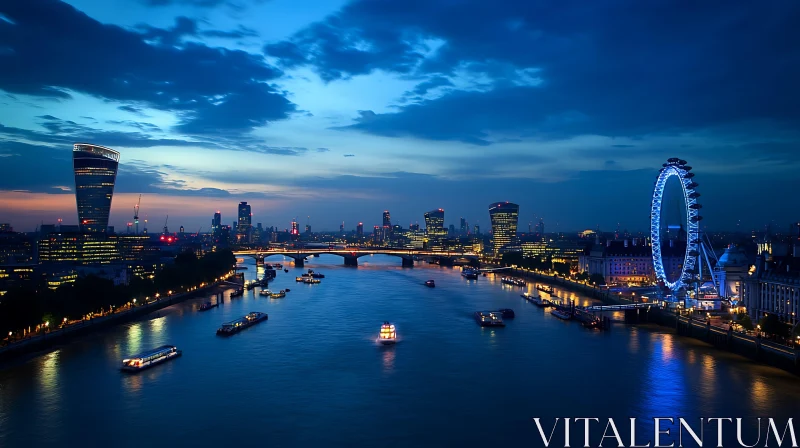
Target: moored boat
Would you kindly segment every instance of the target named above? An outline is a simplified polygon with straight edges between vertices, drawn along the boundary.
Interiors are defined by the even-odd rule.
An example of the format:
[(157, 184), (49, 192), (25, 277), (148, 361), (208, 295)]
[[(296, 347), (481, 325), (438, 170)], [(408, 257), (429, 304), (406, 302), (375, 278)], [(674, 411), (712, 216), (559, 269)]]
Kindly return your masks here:
[(270, 296), (272, 298), (283, 298), (287, 295), (286, 294), (285, 290), (282, 290), (276, 293), (271, 293)]
[(155, 349), (132, 356), (122, 360), (121, 370), (131, 372), (137, 372), (168, 360), (173, 359), (182, 355), (182, 352), (174, 346), (169, 345), (165, 345)]
[(435, 283), (432, 279), (425, 282), (425, 286), (433, 288), (434, 286), (435, 288)]
[(526, 286), (526, 285), (525, 281), (518, 279), (510, 277), (502, 277), (501, 280), (502, 283), (507, 284), (514, 286)]
[(303, 283), (308, 284), (316, 284), (321, 283), (321, 280), (314, 278), (308, 277), (304, 277), (302, 281)]
[(271, 295), (273, 293), (268, 289), (261, 289), (263, 290), (259, 291), (259, 294), (263, 296), (267, 296), (267, 297)]
[(552, 311), (551, 309), (551, 314), (559, 318), (564, 320), (568, 320), (572, 319), (572, 315), (566, 311), (557, 309), (553, 309)]
[(244, 289), (242, 288), (238, 289), (237, 289), (233, 292), (232, 292), (230, 296), (233, 297), (239, 297), (244, 295)]
[(219, 306), (219, 304), (217, 303), (205, 302), (199, 307), (199, 311), (206, 311)]
[(479, 311), (474, 313), (475, 320), (480, 326), (485, 327), (504, 327), (505, 325), (499, 312), (495, 312), (485, 311), (481, 312)]
[(514, 310), (505, 308), (506, 309), (499, 309), (498, 311), (504, 319), (513, 319), (515, 316)]
[(395, 325), (392, 324), (387, 321), (382, 324), (380, 331), (379, 340), (381, 344), (387, 345), (396, 343), (396, 339), (397, 337)]
[(554, 293), (554, 289), (551, 287), (547, 286), (537, 285), (536, 288), (538, 290), (549, 294), (553, 294)]
[(552, 305), (550, 301), (541, 297), (537, 294), (532, 294), (525, 292), (521, 296), (530, 302), (540, 307), (547, 307)]
[(251, 312), (239, 319), (223, 324), (217, 331), (217, 335), (228, 336), (237, 333), (242, 330), (263, 321), (268, 319), (268, 315), (266, 313), (258, 312)]
[(466, 278), (467, 279), (478, 279), (478, 271), (472, 268), (464, 268), (461, 273), (462, 277)]

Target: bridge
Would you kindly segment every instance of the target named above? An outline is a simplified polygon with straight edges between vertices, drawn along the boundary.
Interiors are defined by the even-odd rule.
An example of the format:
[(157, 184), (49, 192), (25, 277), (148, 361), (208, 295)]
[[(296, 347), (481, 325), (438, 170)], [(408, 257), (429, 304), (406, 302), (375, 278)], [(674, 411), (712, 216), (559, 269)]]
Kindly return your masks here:
[(309, 256), (326, 254), (337, 255), (343, 257), (345, 266), (358, 266), (358, 258), (370, 255), (389, 255), (401, 258), (403, 267), (413, 267), (415, 257), (435, 258), (445, 263), (451, 263), (457, 259), (462, 258), (477, 262), (479, 255), (471, 252), (458, 252), (378, 248), (301, 248), (297, 249), (242, 250), (233, 252), (237, 256), (250, 256), (262, 261), (268, 257), (278, 255), (292, 258), (296, 267), (304, 267), (304, 261)]
[(655, 305), (652, 303), (634, 303), (630, 304), (609, 305), (595, 306), (589, 306), (581, 309), (588, 311), (594, 311), (598, 312), (607, 311), (630, 310), (632, 309), (649, 308)]

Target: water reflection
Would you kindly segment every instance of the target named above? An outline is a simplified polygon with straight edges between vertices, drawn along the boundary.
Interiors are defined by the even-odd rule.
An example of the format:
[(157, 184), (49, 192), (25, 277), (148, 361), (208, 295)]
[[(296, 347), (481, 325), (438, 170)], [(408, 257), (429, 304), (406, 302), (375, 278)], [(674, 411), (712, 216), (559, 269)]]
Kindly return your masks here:
[(639, 359), (646, 363), (646, 372), (642, 389), (644, 393), (638, 394), (641, 398), (641, 407), (637, 411), (640, 415), (655, 416), (665, 415), (669, 416), (686, 415), (687, 382), (697, 380), (692, 378), (685, 378), (682, 369), (682, 363), (672, 355), (671, 341), (660, 333), (651, 333), (649, 336), (643, 332), (637, 332), (632, 335), (633, 339), (648, 339), (648, 350), (639, 351)]
[(383, 364), (383, 368), (384, 372), (392, 372), (394, 369), (395, 355), (396, 357), (395, 351), (395, 347), (393, 346), (382, 347), (383, 352), (382, 355)]
[(160, 316), (149, 321), (150, 331), (151, 335), (157, 337), (162, 336), (165, 330), (166, 326), (166, 316)]
[(142, 325), (140, 322), (129, 327), (127, 334), (127, 350), (129, 353), (129, 355), (133, 355), (142, 351)]

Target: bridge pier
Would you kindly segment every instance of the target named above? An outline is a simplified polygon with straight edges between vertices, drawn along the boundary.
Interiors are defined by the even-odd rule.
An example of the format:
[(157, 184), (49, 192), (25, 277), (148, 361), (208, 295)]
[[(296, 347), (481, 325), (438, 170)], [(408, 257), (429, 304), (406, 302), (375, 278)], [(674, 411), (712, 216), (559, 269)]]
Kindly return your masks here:
[(358, 265), (358, 258), (354, 256), (345, 255), (344, 257), (343, 255), (344, 261), (344, 265), (347, 266), (357, 267)]
[(452, 258), (446, 257), (442, 257), (438, 260), (440, 260), (439, 264), (442, 266), (454, 266), (454, 259)]
[(303, 268), (304, 266), (305, 257), (304, 256), (302, 257), (292, 257), (294, 260), (294, 266), (296, 267)]
[(412, 256), (407, 257), (403, 256), (402, 258), (401, 256), (402, 262), (402, 267), (407, 268), (405, 267), (412, 268), (414, 267), (414, 260)]

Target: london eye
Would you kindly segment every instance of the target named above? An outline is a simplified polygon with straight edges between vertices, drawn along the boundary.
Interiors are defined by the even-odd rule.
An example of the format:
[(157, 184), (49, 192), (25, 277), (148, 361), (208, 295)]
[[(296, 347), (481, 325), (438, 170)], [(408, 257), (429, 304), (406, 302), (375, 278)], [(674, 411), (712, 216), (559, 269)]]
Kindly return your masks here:
[[(702, 219), (698, 211), (703, 207), (696, 201), (700, 195), (696, 190), (698, 183), (694, 180), (695, 174), (691, 172), (692, 167), (687, 165), (687, 161), (677, 158), (671, 158), (663, 164), (655, 183), (651, 208), (651, 238), (653, 263), (656, 279), (674, 292), (689, 289), (690, 285), (695, 282), (695, 276), (699, 273), (698, 279), (702, 278), (702, 273), (697, 270), (703, 266), (704, 257), (708, 268), (708, 272), (714, 281), (713, 272), (710, 268), (710, 262), (701, 237), (699, 223)], [(677, 179), (681, 187), (682, 201), (686, 212), (680, 227), (685, 230), (686, 246), (679, 274), (670, 278), (665, 267), (662, 243), (665, 239), (663, 233), (662, 218), (665, 187), (671, 178)]]

